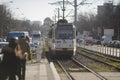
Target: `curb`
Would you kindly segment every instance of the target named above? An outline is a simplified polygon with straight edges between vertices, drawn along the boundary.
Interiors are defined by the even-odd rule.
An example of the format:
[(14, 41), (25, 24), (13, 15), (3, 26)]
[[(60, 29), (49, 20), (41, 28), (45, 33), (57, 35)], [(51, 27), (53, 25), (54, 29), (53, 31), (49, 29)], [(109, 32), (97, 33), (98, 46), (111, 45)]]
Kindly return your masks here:
[(55, 80), (61, 80), (59, 75), (55, 68), (55, 67), (53, 63), (54, 62), (50, 62), (50, 66), (54, 76)]

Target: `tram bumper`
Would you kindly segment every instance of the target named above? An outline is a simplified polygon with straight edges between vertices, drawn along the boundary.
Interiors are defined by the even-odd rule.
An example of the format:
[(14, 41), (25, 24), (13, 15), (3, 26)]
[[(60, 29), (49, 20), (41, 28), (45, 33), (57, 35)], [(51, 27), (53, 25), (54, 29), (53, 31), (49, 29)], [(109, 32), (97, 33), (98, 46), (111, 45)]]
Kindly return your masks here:
[(74, 50), (73, 48), (57, 48), (55, 49), (53, 54), (57, 56), (60, 55), (58, 56), (62, 55), (60, 56), (64, 55), (73, 56)]
[(56, 48), (56, 51), (73, 51), (75, 49), (71, 48)]

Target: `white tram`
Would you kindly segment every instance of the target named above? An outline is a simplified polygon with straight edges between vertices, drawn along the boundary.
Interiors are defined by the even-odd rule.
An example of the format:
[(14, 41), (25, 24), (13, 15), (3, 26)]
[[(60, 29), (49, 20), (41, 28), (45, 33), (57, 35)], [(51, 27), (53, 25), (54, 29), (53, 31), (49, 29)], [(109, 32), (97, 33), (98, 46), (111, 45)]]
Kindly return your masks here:
[(76, 27), (71, 23), (67, 23), (67, 21), (61, 21), (63, 20), (59, 21), (57, 21), (59, 22), (53, 25), (55, 26), (52, 26), (52, 32), (51, 30), (52, 36), (51, 42), (52, 40), (51, 47), (51, 52), (52, 50), (51, 54), (56, 56), (60, 55), (64, 55), (73, 56), (76, 54)]

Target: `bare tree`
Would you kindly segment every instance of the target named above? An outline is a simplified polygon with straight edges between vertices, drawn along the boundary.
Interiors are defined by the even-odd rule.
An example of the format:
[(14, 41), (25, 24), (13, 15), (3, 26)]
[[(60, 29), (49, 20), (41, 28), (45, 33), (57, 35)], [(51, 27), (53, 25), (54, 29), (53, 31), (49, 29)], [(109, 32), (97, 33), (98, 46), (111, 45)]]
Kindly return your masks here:
[(0, 5), (0, 37), (2, 37), (7, 35), (9, 31), (29, 31), (29, 32), (32, 30), (31, 25), (32, 27), (30, 20), (21, 20), (15, 19), (13, 18), (10, 10), (4, 5)]
[(5, 35), (7, 34), (5, 33), (9, 31), (9, 26), (11, 23), (11, 15), (10, 10), (7, 9), (5, 5), (0, 5), (0, 37), (4, 36)]
[(117, 6), (111, 5), (107, 4), (109, 5), (104, 6), (105, 10), (104, 9), (104, 14), (100, 15), (97, 15), (96, 19), (98, 19), (96, 21), (99, 28), (100, 26), (102, 30), (101, 34), (102, 32), (102, 36), (104, 32), (102, 31), (105, 29), (110, 29), (110, 28), (114, 29), (114, 33), (115, 31), (113, 39), (119, 39), (120, 41), (120, 27), (119, 29), (120, 25), (120, 4), (116, 5)]
[(95, 22), (96, 18), (95, 20), (95, 15), (91, 14), (84, 14), (86, 15), (80, 14), (78, 19), (77, 26), (78, 30), (81, 32), (82, 32), (86, 30), (87, 31), (93, 32), (95, 30), (93, 30), (95, 27)]

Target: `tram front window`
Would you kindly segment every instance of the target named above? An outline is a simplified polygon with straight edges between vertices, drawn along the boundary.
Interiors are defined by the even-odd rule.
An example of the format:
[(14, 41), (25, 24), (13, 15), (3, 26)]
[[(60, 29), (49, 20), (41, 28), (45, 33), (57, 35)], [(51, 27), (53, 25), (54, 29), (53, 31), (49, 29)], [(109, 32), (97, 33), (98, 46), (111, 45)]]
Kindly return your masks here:
[(56, 35), (56, 38), (59, 39), (73, 39), (73, 35), (74, 37), (73, 32), (74, 31), (68, 31), (70, 32), (66, 31), (58, 31)]

